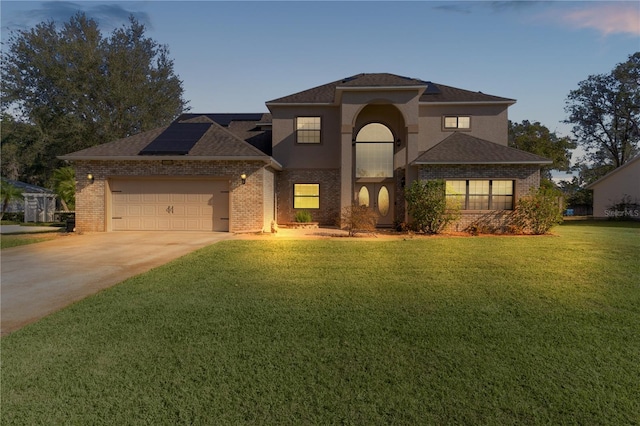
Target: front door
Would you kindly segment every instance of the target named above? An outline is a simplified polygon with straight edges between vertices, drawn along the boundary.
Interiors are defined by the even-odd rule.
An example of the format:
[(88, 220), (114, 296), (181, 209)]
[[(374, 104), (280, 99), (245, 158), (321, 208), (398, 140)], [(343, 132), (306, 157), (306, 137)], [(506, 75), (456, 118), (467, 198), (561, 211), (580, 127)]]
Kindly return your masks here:
[(393, 225), (393, 216), (394, 194), (392, 182), (385, 182), (381, 183), (356, 183), (356, 190), (357, 200), (359, 205), (364, 205), (374, 210), (378, 216), (378, 220), (377, 225), (383, 227), (388, 227)]

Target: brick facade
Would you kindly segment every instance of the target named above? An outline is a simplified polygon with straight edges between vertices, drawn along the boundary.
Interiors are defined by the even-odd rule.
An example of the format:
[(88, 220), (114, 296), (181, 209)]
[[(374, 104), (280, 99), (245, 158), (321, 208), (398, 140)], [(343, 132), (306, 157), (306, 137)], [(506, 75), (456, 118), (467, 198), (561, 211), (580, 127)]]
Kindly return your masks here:
[[(514, 205), (520, 197), (527, 195), (532, 188), (538, 188), (540, 184), (540, 170), (538, 165), (427, 165), (419, 167), (419, 180), (448, 179), (510, 179), (515, 181), (514, 196)], [(460, 219), (449, 226), (449, 230), (460, 231), (468, 231), (471, 226), (489, 232), (504, 232), (511, 226), (512, 211), (468, 211), (462, 210)]]
[[(265, 205), (270, 195), (265, 193), (273, 183), (273, 171), (265, 167), (265, 163), (260, 161), (199, 161), (175, 160), (166, 165), (161, 161), (137, 161), (111, 160), (109, 161), (76, 161), (75, 165), (77, 185), (76, 190), (76, 230), (86, 232), (107, 231), (107, 200), (108, 179), (118, 177), (158, 177), (195, 178), (200, 177), (228, 179), (230, 195), (229, 212), (230, 223), (229, 230), (233, 232), (248, 232), (269, 230), (272, 215), (265, 217), (265, 213), (273, 207)], [(242, 185), (240, 176), (243, 172), (247, 174), (246, 184)], [(93, 184), (85, 177), (90, 173), (94, 178)]]
[(340, 169), (290, 169), (277, 173), (277, 212), (278, 223), (285, 223), (294, 221), (296, 211), (293, 207), (293, 184), (319, 184), (320, 194), (320, 209), (308, 209), (312, 216), (313, 221), (318, 222), (322, 225), (329, 226), (334, 226), (339, 219), (340, 203)]

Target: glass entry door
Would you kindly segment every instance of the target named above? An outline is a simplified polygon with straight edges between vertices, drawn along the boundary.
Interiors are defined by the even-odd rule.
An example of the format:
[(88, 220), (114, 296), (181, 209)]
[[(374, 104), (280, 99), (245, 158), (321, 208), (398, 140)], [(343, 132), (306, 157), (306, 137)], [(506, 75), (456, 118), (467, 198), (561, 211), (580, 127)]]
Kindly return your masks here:
[(393, 226), (393, 188), (392, 183), (384, 183), (356, 183), (356, 191), (357, 201), (359, 205), (364, 205), (374, 210), (378, 216), (378, 226)]

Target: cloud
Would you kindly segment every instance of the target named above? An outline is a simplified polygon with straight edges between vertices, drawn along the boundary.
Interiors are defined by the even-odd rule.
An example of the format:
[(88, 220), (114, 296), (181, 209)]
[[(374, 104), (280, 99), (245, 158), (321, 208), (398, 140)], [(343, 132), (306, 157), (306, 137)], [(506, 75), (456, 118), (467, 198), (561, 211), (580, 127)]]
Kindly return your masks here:
[(479, 10), (488, 9), (493, 13), (512, 12), (519, 12), (533, 7), (544, 2), (536, 1), (511, 0), (509, 1), (486, 1), (474, 0), (476, 1), (471, 1), (457, 2), (459, 1), (444, 2), (432, 7), (435, 10), (454, 13), (465, 14), (469, 14)]
[(446, 12), (451, 12), (458, 13), (467, 14), (471, 13), (470, 6), (469, 4), (452, 3), (450, 4), (444, 4), (432, 7), (435, 10)]
[(574, 28), (581, 29), (593, 29), (599, 31), (602, 35), (606, 36), (614, 34), (621, 34), (640, 35), (640, 4), (635, 2), (613, 2), (592, 4), (586, 3), (580, 3), (585, 6), (578, 10), (568, 10), (560, 14), (559, 19), (564, 23)]
[(513, 0), (508, 1), (493, 1), (488, 4), (494, 12), (513, 11), (519, 11), (532, 8), (540, 4), (540, 1), (533, 1)]
[(29, 10), (17, 13), (6, 21), (3, 26), (2, 30), (25, 30), (45, 21), (53, 21), (58, 24), (68, 21), (70, 17), (79, 12), (83, 12), (90, 18), (96, 20), (102, 30), (110, 31), (124, 24), (128, 23), (129, 16), (134, 16), (140, 23), (145, 25), (147, 28), (152, 29), (151, 19), (146, 12), (130, 10), (118, 4), (101, 4), (86, 2), (79, 3), (64, 1), (46, 1), (39, 3), (39, 6)]

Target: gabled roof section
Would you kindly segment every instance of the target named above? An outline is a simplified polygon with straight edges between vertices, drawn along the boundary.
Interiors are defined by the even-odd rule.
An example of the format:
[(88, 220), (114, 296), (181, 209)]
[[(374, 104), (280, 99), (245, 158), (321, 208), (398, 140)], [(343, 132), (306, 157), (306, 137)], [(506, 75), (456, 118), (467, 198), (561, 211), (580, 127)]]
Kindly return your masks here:
[(341, 80), (337, 87), (407, 87), (414, 86), (419, 87), (426, 86), (428, 83), (422, 80), (385, 73), (380, 73), (366, 74), (362, 73), (352, 77)]
[(411, 163), (412, 165), (461, 164), (552, 164), (552, 160), (527, 152), (474, 137), (464, 133), (455, 132), (430, 149), (422, 153)]
[(632, 167), (640, 165), (640, 155), (638, 155), (621, 166), (613, 170), (607, 174), (590, 184), (585, 187), (587, 189), (592, 189), (604, 181), (624, 170), (633, 168)]
[(426, 87), (427, 83), (421, 80), (385, 73), (368, 74), (362, 73), (339, 80), (267, 102), (266, 105), (273, 104), (333, 104), (336, 100), (336, 90), (341, 89), (372, 88), (401, 88), (413, 87), (417, 88)]
[(386, 73), (378, 73), (368, 74), (362, 73), (296, 93), (266, 102), (267, 106), (271, 105), (302, 104), (316, 104), (333, 105), (338, 101), (337, 92), (343, 90), (355, 90), (369, 88), (373, 89), (388, 88), (414, 88), (423, 90), (420, 99), (420, 103), (454, 103), (458, 102), (471, 103), (498, 103), (513, 104), (515, 100), (457, 88), (412, 78)]
[(211, 127), (213, 123), (186, 123), (174, 122), (163, 132), (140, 151), (139, 155), (186, 155)]
[[(206, 115), (188, 117), (182, 121), (177, 120), (171, 125), (149, 131), (123, 139), (89, 148), (59, 157), (64, 160), (141, 160), (164, 159), (213, 160), (262, 160), (276, 168), (282, 167), (267, 154), (216, 122)], [(193, 137), (189, 138), (189, 149), (173, 150), (171, 143), (162, 145), (164, 152), (157, 152), (152, 149), (145, 152), (145, 148), (150, 147), (170, 129), (180, 128)], [(251, 135), (251, 129), (256, 129), (255, 122), (247, 120), (246, 125), (250, 129), (244, 129), (244, 134), (249, 137), (267, 133), (258, 129)], [(263, 114), (255, 114), (259, 119), (263, 119)], [(203, 129), (205, 130), (200, 136), (195, 135)], [(193, 133), (188, 127), (193, 126)], [(187, 145), (180, 145), (182, 149)], [(269, 146), (270, 144), (270, 130), (269, 133)]]
[(139, 152), (168, 128), (168, 125), (126, 138), (88, 148), (58, 157), (64, 160), (89, 159), (112, 159), (109, 157), (122, 157), (137, 156)]
[(220, 157), (254, 157), (259, 156), (268, 157), (265, 153), (248, 143), (216, 123), (214, 123), (211, 127), (195, 145), (189, 152), (189, 156)]

